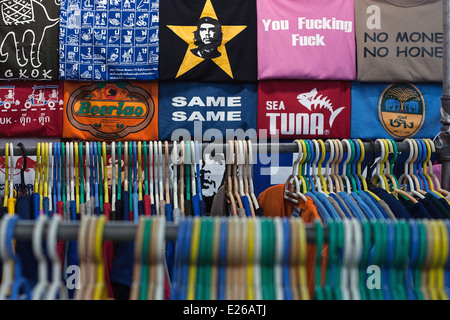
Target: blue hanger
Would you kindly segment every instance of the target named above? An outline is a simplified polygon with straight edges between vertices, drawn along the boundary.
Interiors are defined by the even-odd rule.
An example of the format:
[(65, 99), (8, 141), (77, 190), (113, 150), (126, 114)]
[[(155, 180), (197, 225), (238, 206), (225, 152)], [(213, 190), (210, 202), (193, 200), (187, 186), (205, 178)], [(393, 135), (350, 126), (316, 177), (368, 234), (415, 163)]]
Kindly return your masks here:
[(291, 246), (290, 248), (291, 240), (290, 225), (289, 220), (285, 217), (282, 218), (283, 236), (283, 261), (282, 266), (283, 282), (284, 296), (284, 300), (293, 300), (291, 285), (290, 270), (289, 265), (289, 261)]
[[(100, 141), (98, 142), (97, 143), (97, 148), (94, 148), (97, 150), (98, 164), (97, 180), (99, 201), (100, 213), (104, 213), (103, 205), (104, 203), (103, 199), (104, 195), (103, 187), (102, 166), (102, 154), (101, 150), (102, 150)], [(108, 177), (104, 177), (105, 179)]]
[(58, 202), (57, 195), (57, 169), (57, 163), (58, 159), (57, 155), (57, 151), (59, 144), (60, 143), (54, 143), (53, 146), (53, 184), (52, 193), (53, 209), (53, 213), (54, 215), (57, 211), (57, 200)]
[(171, 295), (170, 300), (179, 300), (179, 290), (178, 286), (181, 282), (182, 261), (183, 247), (185, 239), (186, 227), (187, 225), (185, 220), (181, 220), (179, 224), (177, 235), (175, 251), (175, 258), (173, 272), (173, 277)]
[(418, 174), (420, 179), (419, 179), (423, 184), (424, 189), (425, 187), (425, 191), (430, 192), (430, 190), (427, 179), (426, 178), (423, 173), (423, 163), (424, 163), (427, 156), (427, 148), (425, 142), (421, 139), (415, 139), (421, 151), (420, 156), (416, 162), (419, 164), (417, 164)]
[[(93, 198), (95, 197), (95, 190), (94, 183), (95, 179), (94, 172), (94, 154), (93, 143), (90, 143), (89, 146), (90, 165), (90, 182), (89, 180), (90, 186), (90, 197)], [(94, 204), (91, 205), (95, 205), (95, 202)]]
[[(421, 176), (420, 175), (418, 172), (418, 166), (421, 161), (419, 160), (422, 158), (423, 150), (422, 146), (416, 139), (412, 139), (412, 142), (416, 144), (417, 146), (418, 151), (418, 155), (416, 161), (414, 161), (413, 166), (413, 174)], [(420, 189), (424, 190), (424, 186), (422, 180), (420, 178), (416, 180), (419, 180)], [(425, 151), (426, 153), (426, 150)]]
[(190, 256), (193, 226), (193, 221), (192, 217), (188, 217), (185, 219), (187, 224), (186, 229), (184, 244), (183, 252), (182, 273), (182, 277), (179, 300), (186, 300), (187, 294), (187, 290), (189, 271)]
[(14, 281), (12, 285), (11, 292), (8, 300), (18, 300), (22, 289), (26, 296), (26, 300), (31, 300), (31, 290), (30, 285), (27, 280), (23, 275), (22, 270), (22, 263), (20, 257), (14, 252), (13, 243), (13, 234), (15, 225), (18, 220), (18, 216), (12, 216), (7, 222), (6, 241), (6, 245), (10, 256), (14, 262)]

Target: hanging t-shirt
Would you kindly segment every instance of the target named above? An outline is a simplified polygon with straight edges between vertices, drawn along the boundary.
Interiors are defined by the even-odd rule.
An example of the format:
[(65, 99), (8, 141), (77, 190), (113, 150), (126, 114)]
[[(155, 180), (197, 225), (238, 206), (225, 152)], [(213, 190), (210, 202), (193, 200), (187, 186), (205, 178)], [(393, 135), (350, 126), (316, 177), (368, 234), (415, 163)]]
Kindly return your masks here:
[(306, 0), (301, 1), (295, 0), (257, 0), (258, 48), (258, 79), (303, 79), (352, 80), (356, 78), (354, 15), (354, 0)]
[(32, 82), (16, 81), (18, 82), (0, 83), (0, 137), (60, 137), (62, 134), (63, 92), (63, 82)]
[(71, 139), (94, 140), (158, 140), (158, 85), (157, 81), (146, 82), (82, 83), (65, 81), (64, 90), (64, 120), (63, 137)]
[(60, 44), (60, 79), (84, 81), (110, 81), (126, 79), (147, 80), (155, 80), (158, 76), (158, 64), (159, 0), (134, 0), (112, 1), (102, 0), (98, 1), (87, 0), (85, 1), (63, 1), (61, 8), (61, 19), (59, 36)]
[(168, 80), (216, 82), (230, 82), (239, 81), (248, 82), (256, 80), (257, 67), (256, 40), (256, 0), (236, 0), (232, 1), (222, 0), (166, 0), (161, 2), (160, 13), (161, 20), (160, 27), (160, 79)]
[[(159, 113), (159, 140), (178, 140), (178, 136), (184, 136), (187, 130), (191, 136), (198, 140), (212, 140), (211, 137), (204, 136), (206, 131), (212, 132), (216, 139), (228, 136), (226, 131), (241, 129), (245, 131), (252, 129), (252, 138), (256, 137), (257, 91), (257, 84), (205, 83), (178, 83), (160, 82)], [(217, 138), (217, 129), (223, 136)]]
[(0, 80), (12, 80), (16, 79), (25, 80), (58, 80), (58, 30), (60, 6), (58, 1), (13, 0), (5, 0), (0, 2)]
[(351, 137), (364, 139), (367, 138), (392, 138), (396, 139), (415, 138), (434, 138), (439, 131), (440, 125), (440, 114), (442, 90), (442, 84), (424, 83), (369, 83), (353, 82), (351, 91), (352, 101)]
[(350, 81), (310, 81), (268, 80), (259, 82), (258, 87), (258, 133), (261, 134), (260, 130), (267, 130), (267, 136), (285, 138), (350, 138), (350, 112), (351, 104)]
[(357, 0), (355, 4), (355, 21), (357, 52), (357, 80), (362, 81), (394, 82), (399, 81), (424, 82), (440, 82), (443, 78), (443, 58), (444, 54), (443, 43), (444, 39), (443, 28), (443, 0)]

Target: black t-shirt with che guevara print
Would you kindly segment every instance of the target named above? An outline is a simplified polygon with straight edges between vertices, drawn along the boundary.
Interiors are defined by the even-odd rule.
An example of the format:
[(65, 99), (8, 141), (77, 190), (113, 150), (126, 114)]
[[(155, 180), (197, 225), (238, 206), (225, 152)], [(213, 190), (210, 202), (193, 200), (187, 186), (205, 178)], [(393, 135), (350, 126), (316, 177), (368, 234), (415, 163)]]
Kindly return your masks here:
[(246, 82), (257, 81), (257, 59), (256, 50), (257, 46), (256, 29), (256, 0), (165, 0), (160, 2), (160, 40), (159, 44), (160, 52), (159, 79), (164, 80), (194, 81), (211, 82)]

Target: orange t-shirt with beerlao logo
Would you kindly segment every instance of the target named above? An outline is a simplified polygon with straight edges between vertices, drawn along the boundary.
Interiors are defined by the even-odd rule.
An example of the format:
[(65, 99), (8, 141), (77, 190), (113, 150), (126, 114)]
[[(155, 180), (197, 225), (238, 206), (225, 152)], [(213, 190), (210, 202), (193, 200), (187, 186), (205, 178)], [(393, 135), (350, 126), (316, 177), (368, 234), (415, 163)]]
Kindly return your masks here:
[[(305, 223), (314, 223), (315, 219), (321, 220), (313, 201), (310, 197), (306, 196), (307, 200), (306, 202), (299, 198), (299, 203), (297, 204), (284, 199), (284, 184), (279, 184), (268, 188), (259, 195), (258, 201), (263, 210), (263, 215), (266, 217), (290, 217), (295, 207), (300, 208), (300, 216)], [(315, 277), (315, 263), (317, 251), (316, 245), (312, 243), (308, 243), (307, 248), (307, 259), (306, 264), (308, 283), (310, 298), (314, 297)], [(325, 282), (326, 268), (328, 252), (328, 244), (324, 244), (322, 250), (321, 281), (322, 287)]]

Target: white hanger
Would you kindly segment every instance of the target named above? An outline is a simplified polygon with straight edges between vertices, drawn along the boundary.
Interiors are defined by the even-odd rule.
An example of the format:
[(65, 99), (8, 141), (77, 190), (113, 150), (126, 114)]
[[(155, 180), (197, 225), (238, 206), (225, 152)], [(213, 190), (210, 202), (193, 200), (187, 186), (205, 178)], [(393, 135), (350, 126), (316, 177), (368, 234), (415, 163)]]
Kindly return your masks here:
[(353, 244), (352, 227), (351, 220), (343, 220), (344, 238), (343, 250), (342, 255), (341, 276), (340, 281), (341, 279), (341, 286), (342, 300), (351, 300), (351, 294), (349, 285), (349, 281), (350, 273), (349, 266), (351, 262), (352, 256)]
[(378, 141), (381, 149), (381, 153), (379, 158), (376, 162), (376, 166), (375, 175), (372, 175), (372, 183), (377, 179), (379, 180), (383, 189), (387, 190), (387, 186), (388, 187), (385, 182), (385, 180), (382, 176), (381, 171), (381, 166), (380, 162), (385, 158), (385, 154), (386, 152), (384, 143), (379, 139), (377, 139), (376, 142)]
[(191, 140), (186, 143), (190, 143), (191, 163), (191, 200), (193, 196), (197, 194), (196, 183), (196, 168), (195, 163), (196, 165), (195, 149), (195, 145), (194, 141)]
[(173, 171), (173, 184), (172, 188), (173, 198), (173, 209), (178, 208), (178, 189), (177, 166), (179, 163), (179, 156), (177, 142), (173, 141), (172, 157)]
[(339, 142), (342, 144), (345, 143), (347, 147), (347, 157), (344, 161), (342, 168), (342, 174), (340, 175), (341, 179), (342, 179), (345, 181), (346, 189), (347, 194), (350, 194), (352, 190), (350, 181), (347, 175), (346, 174), (346, 169), (347, 165), (351, 158), (351, 147), (349, 142), (347, 139), (343, 139)]
[(249, 187), (249, 191), (252, 199), (255, 210), (256, 211), (260, 207), (255, 194), (254, 192), (253, 175), (253, 166), (254, 162), (253, 155), (253, 148), (251, 140), (247, 140), (248, 150), (248, 164), (249, 164), (247, 172), (248, 176)]
[(179, 200), (180, 208), (183, 217), (185, 216), (184, 207), (184, 173), (185, 153), (185, 143), (183, 139), (180, 143), (180, 149), (181, 153), (180, 158), (180, 172), (179, 177), (180, 181)]
[(334, 145), (330, 140), (328, 140), (324, 143), (326, 143), (329, 145), (330, 151), (330, 155), (328, 160), (325, 165), (325, 173), (324, 177), (327, 183), (328, 189), (331, 192), (333, 192), (334, 188), (333, 187), (333, 182), (331, 178), (331, 169), (330, 165), (332, 161), (333, 161), (335, 156)]
[[(162, 142), (158, 140), (159, 163), (158, 166), (159, 173), (158, 177), (159, 189), (159, 197), (160, 201), (164, 200), (164, 184), (163, 177), (164, 179), (163, 173), (164, 161), (164, 157), (162, 151)], [(164, 212), (165, 208), (161, 208), (160, 211), (161, 213)]]
[(363, 241), (362, 236), (362, 231), (361, 224), (355, 219), (351, 220), (353, 227), (353, 244), (352, 257), (350, 265), (350, 288), (352, 300), (361, 300), (360, 292), (359, 287), (359, 262), (361, 258), (362, 252), (362, 245)]
[[(284, 192), (284, 199), (288, 200), (295, 203), (298, 203), (298, 198), (300, 198), (304, 201), (306, 202), (307, 200), (306, 196), (301, 193), (300, 190), (300, 186), (299, 181), (297, 176), (298, 168), (298, 164), (302, 157), (302, 148), (301, 144), (299, 140), (295, 140), (294, 142), (298, 145), (298, 156), (294, 162), (292, 168), (292, 172), (287, 179), (285, 183)], [(293, 192), (288, 188), (292, 187), (292, 185), (295, 189), (295, 192)], [(293, 179), (294, 181), (294, 186), (293, 186), (291, 180)]]
[(33, 253), (38, 263), (38, 281), (36, 285), (33, 289), (32, 300), (39, 300), (43, 299), (48, 289), (50, 284), (47, 278), (47, 274), (48, 270), (47, 267), (47, 260), (44, 254), (42, 249), (43, 239), (43, 232), (44, 226), (48, 220), (47, 216), (44, 214), (39, 216), (33, 229), (32, 240)]
[(60, 278), (61, 276), (61, 262), (58, 255), (57, 250), (56, 252), (57, 234), (58, 228), (62, 218), (58, 215), (53, 215), (51, 221), (49, 230), (47, 234), (47, 248), (48, 254), (52, 262), (52, 280), (48, 291), (46, 297), (47, 300), (55, 300), (58, 296), (59, 292), (59, 300), (68, 300), (68, 295), (66, 287)]
[(238, 147), (236, 151), (237, 155), (238, 173), (237, 171), (238, 185), (238, 191), (240, 196), (242, 197), (246, 194), (244, 193), (243, 174), (243, 166), (245, 161), (244, 156), (244, 152), (242, 140), (238, 140)]
[[(87, 142), (85, 143), (86, 155), (85, 170), (86, 174), (85, 193), (86, 194), (85, 199), (90, 201), (90, 157), (89, 142)], [(90, 216), (91, 212), (90, 210), (86, 210), (86, 214)], [(92, 203), (91, 206), (93, 205)]]
[(399, 185), (406, 189), (406, 185), (404, 185), (405, 179), (408, 180), (410, 189), (409, 192), (413, 195), (417, 196), (421, 199), (425, 198), (423, 195), (416, 191), (414, 187), (414, 183), (411, 176), (410, 177), (409, 169), (409, 165), (414, 155), (414, 148), (412, 143), (410, 139), (405, 139), (404, 141), (408, 143), (409, 147), (409, 154), (408, 158), (405, 162), (404, 167), (404, 173), (399, 177), (398, 182), (399, 180)]

